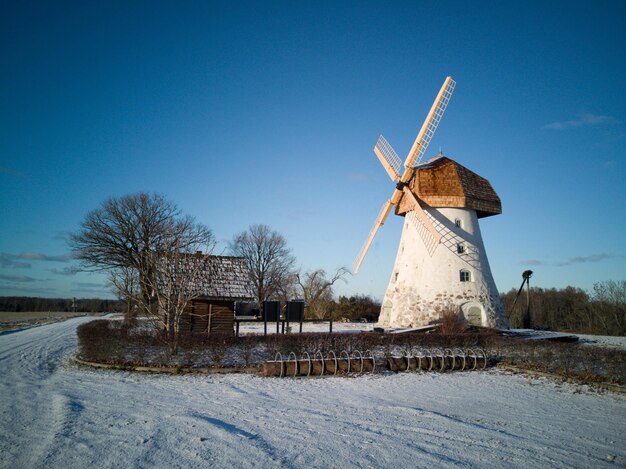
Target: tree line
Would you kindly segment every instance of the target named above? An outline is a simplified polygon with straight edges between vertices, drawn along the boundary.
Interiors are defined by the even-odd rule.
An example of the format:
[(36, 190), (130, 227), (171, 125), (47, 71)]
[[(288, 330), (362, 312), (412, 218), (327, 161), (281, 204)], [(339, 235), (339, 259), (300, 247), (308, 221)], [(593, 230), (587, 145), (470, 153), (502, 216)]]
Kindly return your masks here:
[[(124, 301), (94, 298), (90, 299), (76, 299), (74, 304), (74, 299), (60, 298), (25, 297), (10, 296), (0, 297), (0, 311), (7, 312), (74, 312), (96, 313), (103, 312), (123, 312), (126, 305)], [(332, 298), (319, 305), (319, 309), (323, 311), (323, 318), (331, 318), (336, 321), (343, 319), (376, 321), (380, 310), (380, 303), (366, 295), (357, 295), (352, 297), (341, 296), (336, 300)]]
[(529, 305), (530, 328), (543, 328), (552, 330), (605, 335), (626, 335), (626, 281), (611, 281), (597, 282), (590, 293), (582, 289), (569, 286), (562, 289), (534, 287), (530, 289), (530, 301), (528, 306), (525, 293), (519, 299), (513, 308), (517, 292), (514, 288), (508, 292), (501, 294), (503, 305), (508, 315), (510, 327), (514, 328), (522, 327), (524, 316)]
[(90, 299), (75, 299), (58, 298), (23, 297), (11, 296), (0, 297), (0, 311), (7, 312), (80, 312), (88, 313), (107, 312), (121, 312), (123, 309), (123, 303), (117, 300), (100, 299), (96, 298)]
[[(596, 283), (590, 293), (582, 289), (569, 286), (562, 289), (534, 287), (530, 290), (530, 328), (604, 335), (626, 335), (626, 281), (607, 281)], [(324, 299), (315, 303), (316, 309), (308, 312), (309, 317), (326, 318), (337, 321), (342, 319), (376, 321), (380, 311), (381, 303), (367, 295), (341, 296), (336, 299), (327, 294)], [(21, 312), (74, 311), (73, 299), (5, 296), (0, 298), (0, 311)], [(521, 328), (527, 306), (525, 293), (512, 308), (517, 291), (513, 289), (505, 293), (500, 294), (511, 328)], [(78, 312), (123, 312), (125, 305), (124, 301), (93, 298), (94, 299), (76, 299), (74, 309)]]

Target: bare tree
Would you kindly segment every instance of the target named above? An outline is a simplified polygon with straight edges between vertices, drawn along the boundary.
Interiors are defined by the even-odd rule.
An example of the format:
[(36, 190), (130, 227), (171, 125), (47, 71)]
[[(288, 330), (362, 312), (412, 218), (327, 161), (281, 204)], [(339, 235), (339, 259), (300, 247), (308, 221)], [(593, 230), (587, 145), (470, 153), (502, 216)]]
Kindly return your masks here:
[[(141, 193), (107, 199), (100, 207), (88, 213), (82, 223), (80, 230), (70, 236), (69, 243), (74, 255), (86, 270), (100, 270), (133, 269), (141, 276), (152, 276), (152, 254), (157, 252), (162, 253), (175, 246), (182, 252), (192, 252), (200, 246), (214, 246), (214, 236), (209, 228), (196, 222), (193, 217), (182, 215), (181, 211), (176, 205), (159, 194)], [(140, 279), (140, 287), (146, 283)], [(145, 290), (142, 295), (147, 296)]]
[[(594, 284), (591, 295), (579, 288), (569, 286), (562, 289), (533, 287), (531, 299), (532, 327), (547, 327), (551, 329), (587, 333), (623, 335), (626, 331), (626, 281), (607, 281)], [(522, 323), (523, 311), (526, 307), (524, 302), (517, 302), (516, 307), (512, 308), (517, 291), (513, 289), (501, 295), (503, 303), (509, 314), (509, 322), (512, 327), (520, 327)]]
[(332, 286), (340, 279), (345, 281), (345, 277), (350, 273), (347, 268), (341, 267), (329, 278), (323, 269), (319, 269), (309, 272), (303, 273), (297, 272), (294, 277), (304, 300), (308, 305), (308, 311), (310, 315), (317, 319), (324, 319), (326, 315), (326, 306), (333, 301), (333, 295)]
[(121, 267), (109, 270), (109, 280), (110, 286), (120, 300), (124, 302), (124, 315), (126, 323), (134, 323), (140, 311), (143, 301), (138, 303), (137, 299), (142, 299), (141, 291), (139, 283), (139, 274), (135, 268)]
[(294, 259), (283, 236), (266, 225), (251, 225), (247, 230), (236, 235), (229, 244), (229, 248), (232, 253), (245, 259), (250, 279), (254, 286), (256, 294), (256, 298), (259, 303), (280, 296), (281, 291), (285, 288), (291, 275)]
[(611, 281), (596, 282), (593, 287), (593, 295), (595, 315), (598, 321), (601, 323), (604, 333), (612, 335), (622, 335), (626, 334), (626, 281)]
[(291, 273), (287, 274), (289, 275), (285, 275), (283, 279), (279, 282), (275, 291), (272, 295), (270, 299), (280, 301), (284, 303), (294, 299), (299, 298), (299, 292), (298, 294), (299, 287), (296, 282), (295, 276)]
[(367, 295), (356, 295), (351, 297), (340, 296), (333, 309), (333, 319), (338, 320), (344, 318), (355, 320), (358, 319), (366, 319), (369, 321), (375, 321), (378, 319), (381, 307), (381, 303)]
[[(192, 301), (202, 295), (204, 282), (209, 273), (207, 267), (208, 257), (201, 253), (191, 253), (183, 252), (176, 246), (166, 246), (162, 253), (151, 253), (149, 257), (150, 262), (146, 264), (146, 271), (142, 272), (132, 268), (119, 268), (112, 271), (110, 276), (111, 282), (120, 295), (129, 303), (133, 305), (139, 315), (151, 321), (156, 328), (166, 331), (171, 352), (176, 354), (178, 343), (181, 320), (184, 314), (191, 305)], [(147, 300), (142, 292), (150, 292)]]

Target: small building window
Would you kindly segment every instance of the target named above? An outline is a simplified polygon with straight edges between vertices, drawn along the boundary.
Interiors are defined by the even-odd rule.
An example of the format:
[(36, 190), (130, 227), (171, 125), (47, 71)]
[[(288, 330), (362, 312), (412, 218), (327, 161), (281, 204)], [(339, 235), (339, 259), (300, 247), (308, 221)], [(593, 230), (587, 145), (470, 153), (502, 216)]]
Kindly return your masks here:
[(460, 228), (462, 228), (462, 222), (459, 218), (455, 219), (455, 225)]
[(471, 273), (467, 270), (464, 269), (460, 271), (460, 281), (463, 282), (467, 282), (471, 281)]
[(465, 245), (462, 243), (458, 243), (457, 246), (457, 252), (458, 254), (462, 254), (465, 253)]

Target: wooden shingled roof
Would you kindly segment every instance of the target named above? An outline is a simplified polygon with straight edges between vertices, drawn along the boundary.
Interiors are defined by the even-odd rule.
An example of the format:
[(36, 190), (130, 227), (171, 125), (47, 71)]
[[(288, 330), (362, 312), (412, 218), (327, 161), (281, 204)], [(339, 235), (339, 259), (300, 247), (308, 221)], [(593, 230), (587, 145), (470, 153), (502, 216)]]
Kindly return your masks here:
[(199, 253), (185, 255), (180, 261), (179, 273), (184, 275), (184, 271), (191, 272), (198, 268), (200, 269), (199, 275), (194, 276), (196, 284), (192, 289), (198, 293), (200, 298), (219, 300), (230, 300), (251, 301), (255, 298), (253, 287), (249, 279), (244, 258), (240, 257), (206, 255)]
[[(417, 198), (432, 207), (445, 207), (466, 208), (475, 209), (479, 218), (500, 214), (502, 211), (500, 199), (488, 180), (480, 176), (454, 161), (444, 156), (439, 156), (417, 167), (414, 178), (408, 183), (409, 187)], [(403, 215), (411, 209), (410, 202), (403, 197), (396, 209), (396, 214)]]

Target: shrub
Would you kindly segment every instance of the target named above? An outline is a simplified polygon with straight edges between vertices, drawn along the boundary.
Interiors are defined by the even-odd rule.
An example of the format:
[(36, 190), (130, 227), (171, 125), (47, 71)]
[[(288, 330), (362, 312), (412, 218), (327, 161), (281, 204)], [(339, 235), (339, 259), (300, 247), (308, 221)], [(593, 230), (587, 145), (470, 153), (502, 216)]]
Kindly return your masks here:
[(499, 361), (522, 367), (555, 373), (587, 382), (606, 381), (626, 385), (626, 351), (552, 342), (527, 341), (499, 336), (495, 331), (480, 329), (475, 333), (464, 332), (443, 334), (433, 333), (380, 334), (376, 333), (343, 334), (315, 333), (236, 337), (230, 334), (180, 333), (178, 354), (169, 353), (167, 338), (164, 333), (153, 329), (126, 326), (121, 321), (95, 320), (78, 327), (79, 357), (88, 361), (125, 365), (137, 365), (186, 367), (211, 366), (217, 367), (234, 366), (248, 366), (274, 359), (278, 351), (286, 357), (291, 351), (300, 357), (305, 351), (312, 355), (319, 350), (324, 356), (333, 350), (338, 357), (343, 350), (349, 353), (370, 351), (379, 358), (397, 354), (409, 354), (421, 348), (460, 348), (464, 350), (480, 347), (484, 350), (492, 363)]
[(441, 318), (441, 324), (440, 329), (441, 333), (446, 335), (453, 334), (458, 334), (466, 330), (466, 321), (463, 315), (459, 309), (455, 306), (448, 306), (442, 311)]

